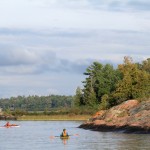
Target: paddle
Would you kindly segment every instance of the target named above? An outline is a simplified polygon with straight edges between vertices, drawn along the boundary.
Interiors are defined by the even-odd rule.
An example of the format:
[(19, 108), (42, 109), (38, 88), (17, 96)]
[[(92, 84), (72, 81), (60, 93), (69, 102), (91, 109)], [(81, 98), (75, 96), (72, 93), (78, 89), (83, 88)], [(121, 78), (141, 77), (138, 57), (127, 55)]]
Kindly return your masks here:
[(68, 135), (71, 136), (79, 136), (79, 134), (71, 134), (73, 135)]
[[(61, 137), (59, 136), (50, 136), (51, 139), (54, 139), (56, 137)], [(67, 135), (70, 136), (79, 136), (79, 134), (73, 134), (71, 135)]]

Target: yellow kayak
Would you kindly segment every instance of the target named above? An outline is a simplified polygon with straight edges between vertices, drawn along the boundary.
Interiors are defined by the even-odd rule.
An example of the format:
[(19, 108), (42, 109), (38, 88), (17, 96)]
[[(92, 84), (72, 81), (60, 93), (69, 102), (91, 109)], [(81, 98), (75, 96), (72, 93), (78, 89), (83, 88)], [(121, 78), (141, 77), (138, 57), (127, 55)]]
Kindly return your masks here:
[(63, 136), (65, 137), (61, 136), (59, 137), (62, 139), (69, 139), (69, 136)]

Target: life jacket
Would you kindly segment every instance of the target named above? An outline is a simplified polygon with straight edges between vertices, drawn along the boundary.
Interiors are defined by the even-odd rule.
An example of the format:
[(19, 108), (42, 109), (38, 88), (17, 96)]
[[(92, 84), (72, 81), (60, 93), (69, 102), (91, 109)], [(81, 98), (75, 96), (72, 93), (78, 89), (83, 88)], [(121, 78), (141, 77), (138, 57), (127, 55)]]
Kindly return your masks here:
[(7, 122), (5, 126), (10, 126), (9, 122)]
[(64, 137), (68, 136), (68, 133), (66, 132), (62, 132), (62, 136)]

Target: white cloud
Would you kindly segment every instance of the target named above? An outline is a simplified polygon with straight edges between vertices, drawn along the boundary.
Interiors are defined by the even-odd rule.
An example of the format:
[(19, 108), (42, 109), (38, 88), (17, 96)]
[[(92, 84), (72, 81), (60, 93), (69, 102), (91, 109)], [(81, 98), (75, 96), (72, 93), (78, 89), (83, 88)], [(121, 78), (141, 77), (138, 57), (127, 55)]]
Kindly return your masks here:
[[(45, 29), (52, 28), (70, 28), (93, 29), (108, 29), (127, 30), (131, 29), (134, 30), (138, 30), (140, 29), (137, 25), (138, 18), (135, 16), (130, 12), (117, 12), (102, 10), (97, 10), (90, 9), (90, 2), (83, 0), (85, 1), (72, 1), (68, 2), (68, 1), (64, 0), (63, 2), (57, 1), (27, 1), (23, 0), (19, 1), (19, 0), (14, 1), (6, 0), (6, 2), (1, 2), (0, 17), (1, 20), (3, 20), (0, 25), (1, 27), (16, 28), (30, 28), (34, 29), (47, 28)], [(78, 10), (78, 6), (86, 5), (87, 7), (82, 8)], [(47, 8), (43, 7), (39, 7), (39, 6), (43, 6), (44, 5), (48, 6)], [(76, 8), (77, 9), (70, 9), (71, 6)], [(75, 7), (74, 4), (74, 3), (78, 5)], [(109, 2), (105, 3), (109, 5)], [(69, 7), (67, 4), (69, 3)], [(62, 6), (60, 7), (57, 6)]]
[(0, 96), (23, 95), (33, 94), (44, 95), (49, 93), (66, 94), (73, 94), (78, 85), (82, 85), (81, 82), (84, 78), (82, 74), (85, 70), (86, 67), (96, 60), (102, 63), (110, 63), (117, 64), (122, 62), (124, 56), (128, 55), (132, 56), (134, 60), (139, 61), (150, 57), (150, 47), (149, 43), (150, 39), (150, 10), (149, 12), (150, 2), (141, 0), (129, 0), (125, 1), (117, 0), (55, 0), (0, 0), (0, 78), (1, 76), (0, 85), (1, 85), (0, 92), (1, 90)]

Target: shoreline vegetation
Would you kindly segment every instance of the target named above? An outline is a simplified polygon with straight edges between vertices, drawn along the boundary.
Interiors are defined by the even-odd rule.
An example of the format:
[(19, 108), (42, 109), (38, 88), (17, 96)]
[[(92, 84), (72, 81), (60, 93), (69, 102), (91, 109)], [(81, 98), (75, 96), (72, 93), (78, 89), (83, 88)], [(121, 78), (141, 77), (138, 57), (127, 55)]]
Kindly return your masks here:
[(4, 111), (0, 113), (0, 120), (9, 120), (26, 121), (57, 121), (55, 120), (62, 121), (87, 121), (95, 112), (96, 114), (96, 110), (94, 110), (88, 107), (86, 107), (81, 109), (77, 108), (61, 108), (55, 109), (51, 111), (28, 111), (20, 110), (8, 111)]
[(32, 115), (22, 115), (24, 116), (17, 117), (17, 121), (84, 121), (88, 120), (91, 116), (92, 115), (37, 115), (39, 116), (35, 115), (30, 116)]

